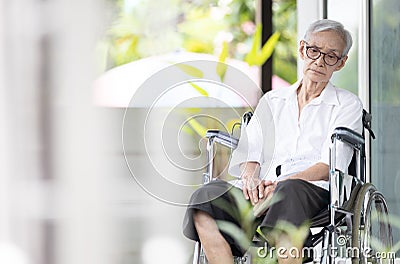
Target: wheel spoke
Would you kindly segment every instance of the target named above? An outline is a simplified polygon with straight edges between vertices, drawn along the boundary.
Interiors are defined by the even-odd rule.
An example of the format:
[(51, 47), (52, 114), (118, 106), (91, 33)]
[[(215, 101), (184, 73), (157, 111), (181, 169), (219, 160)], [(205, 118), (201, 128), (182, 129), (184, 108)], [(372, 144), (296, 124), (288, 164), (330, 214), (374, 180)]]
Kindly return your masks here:
[(372, 184), (367, 183), (362, 186), (359, 192), (354, 208), (352, 246), (358, 248), (359, 256), (352, 260), (352, 264), (380, 263), (380, 259), (377, 258), (377, 252), (391, 248), (393, 244), (392, 239), (390, 223), (389, 222), (387, 205), (382, 194), (378, 192)]

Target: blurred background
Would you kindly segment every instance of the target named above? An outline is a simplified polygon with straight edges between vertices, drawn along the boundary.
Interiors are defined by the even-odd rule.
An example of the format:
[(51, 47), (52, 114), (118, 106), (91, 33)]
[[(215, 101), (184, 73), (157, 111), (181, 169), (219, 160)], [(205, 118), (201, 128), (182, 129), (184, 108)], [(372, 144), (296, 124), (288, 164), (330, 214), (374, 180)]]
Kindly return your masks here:
[[(352, 1), (332, 0), (98, 0), (67, 1), (63, 0), (2, 0), (0, 4), (0, 146), (0, 263), (14, 264), (91, 263), (190, 263), (194, 244), (182, 235), (181, 228), (187, 198), (200, 182), (206, 160), (204, 134), (205, 129), (216, 128), (231, 131), (243, 112), (255, 107), (259, 98), (264, 92), (285, 87), (301, 77), (301, 61), (297, 57), (297, 45), (309, 23), (320, 18), (332, 18), (340, 21), (352, 32), (354, 43), (345, 69), (333, 77), (334, 83), (359, 95), (365, 106), (374, 115), (373, 126), (378, 138), (367, 146), (372, 158), (368, 165), (372, 181), (384, 194), (394, 215), (400, 215), (400, 198), (397, 191), (400, 187), (400, 146), (397, 136), (400, 132), (399, 53), (397, 48), (400, 44), (399, 19), (400, 3), (396, 0)], [(165, 73), (162, 80), (169, 80), (170, 65), (194, 60), (208, 61), (218, 81), (216, 86), (200, 83), (192, 83), (176, 93), (187, 96), (179, 100), (173, 95), (153, 105), (170, 88), (164, 85), (150, 86), (148, 80)], [(220, 161), (214, 169), (219, 177), (230, 178), (225, 169), (231, 153), (222, 148), (216, 151)], [(210, 70), (195, 63), (190, 71), (184, 66), (185, 74), (200, 79)], [(240, 89), (227, 89), (234, 79), (247, 82), (237, 84)], [(216, 62), (225, 62), (229, 67), (227, 71), (217, 69)], [(399, 228), (395, 228), (395, 242), (400, 241)], [(163, 178), (174, 186), (162, 185)]]

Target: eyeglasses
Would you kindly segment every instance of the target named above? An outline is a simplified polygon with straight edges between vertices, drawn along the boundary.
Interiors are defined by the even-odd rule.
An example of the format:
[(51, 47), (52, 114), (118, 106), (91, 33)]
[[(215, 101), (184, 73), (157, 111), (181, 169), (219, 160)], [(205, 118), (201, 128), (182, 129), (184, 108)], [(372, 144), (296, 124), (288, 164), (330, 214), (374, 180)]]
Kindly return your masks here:
[[(313, 60), (318, 60), (316, 59), (320, 58), (321, 54), (323, 55), (323, 59), (326, 64), (330, 66), (333, 66), (342, 58), (337, 56), (333, 53), (326, 53), (322, 52), (317, 48), (313, 46), (306, 46), (306, 53), (307, 57)], [(306, 41), (305, 43), (308, 45), (308, 44)]]

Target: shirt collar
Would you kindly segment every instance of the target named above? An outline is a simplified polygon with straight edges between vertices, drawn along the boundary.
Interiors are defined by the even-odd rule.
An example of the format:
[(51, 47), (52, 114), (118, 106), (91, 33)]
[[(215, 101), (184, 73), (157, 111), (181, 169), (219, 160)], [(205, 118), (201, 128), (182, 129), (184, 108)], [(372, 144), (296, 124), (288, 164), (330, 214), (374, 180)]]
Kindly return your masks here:
[[(328, 83), (327, 85), (321, 93), (319, 97), (315, 98), (311, 103), (314, 104), (318, 104), (322, 102), (329, 105), (338, 105), (340, 104), (338, 98), (335, 86), (329, 82)], [(297, 89), (299, 86), (302, 80), (300, 80), (295, 83), (289, 87), (285, 88), (280, 88), (283, 90), (279, 93), (274, 93), (275, 97), (286, 99), (296, 98), (297, 94)]]
[(280, 98), (282, 99), (286, 99), (295, 98), (295, 97), (297, 94), (297, 89), (299, 86), (301, 82), (301, 79), (290, 86), (285, 88), (279, 88), (276, 92), (272, 94), (272, 97)]
[(319, 97), (315, 98), (315, 102), (316, 104), (322, 102), (329, 105), (338, 105), (340, 104), (338, 98), (336, 88), (334, 85), (329, 82), (328, 83), (327, 85), (321, 93)]

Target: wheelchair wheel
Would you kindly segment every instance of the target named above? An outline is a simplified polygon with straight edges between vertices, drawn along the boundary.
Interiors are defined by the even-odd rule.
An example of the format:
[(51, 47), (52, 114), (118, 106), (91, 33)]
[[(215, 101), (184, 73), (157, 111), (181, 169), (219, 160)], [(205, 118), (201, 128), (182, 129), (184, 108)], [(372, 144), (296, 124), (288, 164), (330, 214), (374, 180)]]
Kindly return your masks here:
[(369, 183), (365, 183), (360, 190), (354, 208), (352, 239), (352, 246), (351, 250), (352, 254), (352, 264), (383, 263), (391, 263), (391, 259), (387, 259), (387, 255), (382, 254), (382, 248), (377, 248), (377, 243), (383, 246), (385, 250), (390, 250), (393, 245), (393, 241), (390, 223), (389, 224), (388, 208), (385, 200), (382, 194), (376, 190), (375, 186)]

